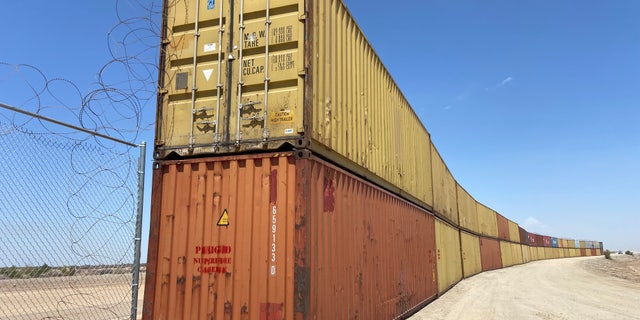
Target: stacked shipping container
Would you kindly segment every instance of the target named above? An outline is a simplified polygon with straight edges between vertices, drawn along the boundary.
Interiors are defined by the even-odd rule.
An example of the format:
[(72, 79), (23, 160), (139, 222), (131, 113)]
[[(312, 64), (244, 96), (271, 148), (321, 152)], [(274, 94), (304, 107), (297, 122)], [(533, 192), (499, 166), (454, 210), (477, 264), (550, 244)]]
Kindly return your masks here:
[(457, 183), (421, 123), (341, 1), (283, 0), (259, 1), (190, 1), (165, 1), (164, 9), (156, 136), (151, 226), (143, 318), (148, 319), (287, 319), (398, 318), (410, 314), (463, 279), (481, 272), (542, 259), (601, 254), (602, 243), (559, 239), (530, 233), (475, 199)]

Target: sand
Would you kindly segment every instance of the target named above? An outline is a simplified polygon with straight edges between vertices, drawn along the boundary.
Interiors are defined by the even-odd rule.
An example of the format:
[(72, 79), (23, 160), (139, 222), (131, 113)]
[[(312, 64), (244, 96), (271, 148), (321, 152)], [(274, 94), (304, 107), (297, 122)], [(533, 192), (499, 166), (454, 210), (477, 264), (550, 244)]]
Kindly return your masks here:
[(604, 256), (545, 260), (482, 273), (462, 281), (445, 294), (409, 318), (413, 320), (428, 319), (554, 319), (571, 320), (594, 319), (640, 319), (640, 257), (627, 255), (611, 254), (612, 260), (606, 260)]

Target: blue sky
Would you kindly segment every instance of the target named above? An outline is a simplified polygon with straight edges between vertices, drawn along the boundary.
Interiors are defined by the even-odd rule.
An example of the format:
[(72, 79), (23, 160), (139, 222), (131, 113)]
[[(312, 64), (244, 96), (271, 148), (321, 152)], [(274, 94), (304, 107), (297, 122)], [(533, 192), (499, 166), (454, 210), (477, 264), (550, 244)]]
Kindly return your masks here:
[[(561, 237), (604, 241), (607, 249), (640, 249), (637, 232), (640, 221), (640, 21), (640, 2), (632, 0), (597, 1), (411, 1), (345, 0), (346, 4), (378, 54), (431, 134), (434, 142), (454, 176), (475, 198), (531, 231)], [(0, 62), (35, 65), (50, 79), (59, 77), (73, 81), (84, 96), (95, 87), (100, 69), (110, 60), (107, 34), (118, 21), (115, 1), (76, 1), (63, 3), (46, 1), (11, 1), (3, 4), (0, 17), (4, 27), (0, 29)], [(22, 97), (20, 90), (28, 90), (19, 76), (0, 68), (0, 102), (26, 107), (31, 103)], [(121, 15), (135, 16), (144, 14), (133, 3), (151, 3), (147, 1), (121, 0), (117, 9)], [(77, 94), (65, 87), (59, 93), (69, 105), (79, 100)], [(154, 101), (144, 101), (146, 124), (153, 120)], [(124, 83), (114, 66), (109, 79), (113, 83)], [(143, 57), (154, 64), (156, 52), (145, 51)], [(135, 140), (146, 139), (152, 146), (152, 134), (148, 131)], [(56, 116), (57, 110), (51, 109), (49, 116)]]

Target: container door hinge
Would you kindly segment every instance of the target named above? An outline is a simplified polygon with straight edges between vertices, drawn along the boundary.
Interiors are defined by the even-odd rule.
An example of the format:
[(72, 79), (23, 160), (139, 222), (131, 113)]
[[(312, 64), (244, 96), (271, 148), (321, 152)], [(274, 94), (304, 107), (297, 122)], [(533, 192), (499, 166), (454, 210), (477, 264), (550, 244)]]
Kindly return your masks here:
[(307, 18), (307, 14), (305, 13), (301, 15), (298, 17), (299, 22), (300, 21), (305, 21)]

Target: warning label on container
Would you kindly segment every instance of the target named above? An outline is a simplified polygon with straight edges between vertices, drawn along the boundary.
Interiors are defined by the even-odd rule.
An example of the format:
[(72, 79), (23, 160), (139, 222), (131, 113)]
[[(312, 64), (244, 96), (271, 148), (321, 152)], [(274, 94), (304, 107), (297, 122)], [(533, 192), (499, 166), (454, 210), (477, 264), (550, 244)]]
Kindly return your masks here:
[(271, 112), (269, 115), (269, 122), (272, 124), (289, 123), (294, 122), (294, 116), (292, 111), (290, 110), (281, 110), (283, 111), (279, 111)]
[(225, 227), (229, 226), (229, 215), (226, 209), (225, 209), (221, 215), (217, 223), (217, 226), (225, 226)]
[(231, 246), (222, 245), (218, 246), (195, 246), (195, 254), (200, 257), (194, 257), (193, 262), (196, 266), (197, 272), (206, 273), (226, 273), (228, 269), (228, 265), (232, 263), (232, 258), (226, 255), (231, 255)]

